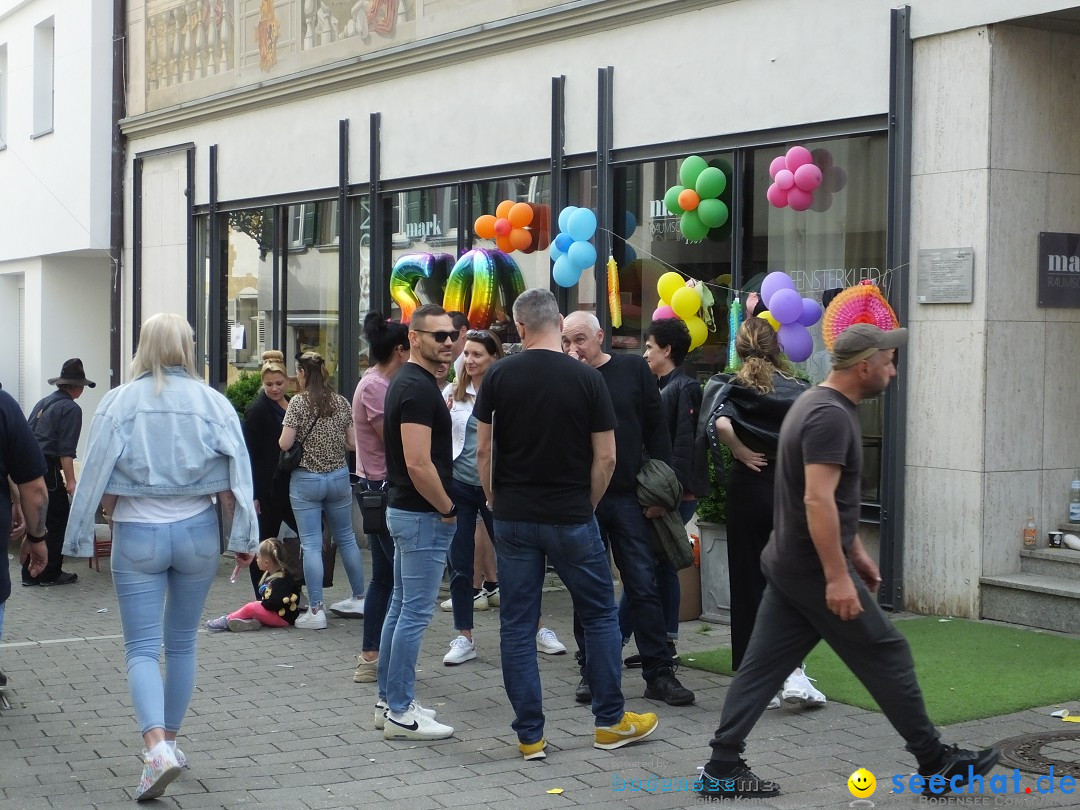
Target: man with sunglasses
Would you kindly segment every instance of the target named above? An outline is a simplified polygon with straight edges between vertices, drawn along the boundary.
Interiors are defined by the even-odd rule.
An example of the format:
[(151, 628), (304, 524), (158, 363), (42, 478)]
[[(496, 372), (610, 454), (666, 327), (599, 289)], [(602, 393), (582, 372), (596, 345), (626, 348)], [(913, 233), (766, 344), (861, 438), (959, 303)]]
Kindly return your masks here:
[(433, 740), (452, 737), (454, 729), (435, 720), (435, 712), (415, 702), (415, 671), (423, 634), (433, 614), (447, 553), (456, 528), (456, 508), (450, 496), (452, 465), (452, 421), (435, 380), (439, 366), (452, 360), (452, 342), (458, 334), (444, 308), (427, 304), (414, 311), (409, 325), (410, 357), (391, 382), (386, 395), (384, 411), (384, 434), (388, 489), (387, 525), (394, 542), (395, 587), (382, 631), (377, 677), (379, 692), (375, 721), (386, 739)]

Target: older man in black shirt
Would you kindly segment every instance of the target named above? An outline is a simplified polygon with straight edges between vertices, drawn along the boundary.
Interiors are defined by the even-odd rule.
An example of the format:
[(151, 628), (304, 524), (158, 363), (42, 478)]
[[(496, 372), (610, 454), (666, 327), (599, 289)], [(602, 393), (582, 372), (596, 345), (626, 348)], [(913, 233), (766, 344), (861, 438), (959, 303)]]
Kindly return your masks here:
[(82, 410), (75, 402), (81, 395), (85, 387), (95, 388), (96, 384), (86, 378), (82, 361), (78, 358), (71, 358), (64, 363), (59, 377), (48, 380), (49, 385), (57, 385), (57, 390), (37, 403), (30, 412), (29, 424), (45, 458), (47, 466), (45, 480), (49, 493), (49, 508), (47, 520), (49, 559), (48, 566), (36, 577), (24, 563), (22, 570), (22, 582), (24, 586), (42, 585), (46, 586), (70, 584), (78, 580), (78, 574), (61, 571), (63, 542), (70, 511), (69, 497), (74, 494), (76, 483), (74, 465), (82, 424)]

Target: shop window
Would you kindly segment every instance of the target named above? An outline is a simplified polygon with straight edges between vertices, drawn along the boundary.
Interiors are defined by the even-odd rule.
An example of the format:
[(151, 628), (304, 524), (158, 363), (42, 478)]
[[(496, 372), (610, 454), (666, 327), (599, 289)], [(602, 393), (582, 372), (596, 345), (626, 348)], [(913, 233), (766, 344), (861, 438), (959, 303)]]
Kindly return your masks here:
[(339, 242), (339, 208), (338, 199), (315, 205), (315, 246), (321, 250), (330, 250), (337, 249)]
[[(227, 215), (226, 319), (225, 348), (228, 362), (226, 384), (230, 384), (244, 371), (256, 371), (260, 367), (262, 351), (273, 348), (274, 298), (274, 208), (268, 207), (232, 212)], [(200, 333), (205, 330), (205, 319), (201, 319)]]
[[(888, 297), (892, 279), (886, 268), (887, 139), (884, 133), (806, 142), (824, 176), (809, 210), (798, 212), (788, 207), (776, 208), (767, 201), (766, 192), (772, 180), (769, 173), (770, 162), (794, 144), (757, 149), (748, 153), (745, 207), (747, 228), (743, 244), (741, 289), (756, 290), (767, 273), (778, 269), (790, 275), (801, 295), (820, 300), (829, 289), (841, 289), (868, 279), (879, 286)], [(879, 491), (884, 399), (879, 396), (858, 405), (863, 437), (863, 501), (878, 502)], [(825, 378), (830, 367), (819, 324), (811, 329), (814, 339), (814, 354), (799, 368), (815, 383)]]
[(284, 288), (286, 337), (285, 356), (290, 367), (297, 352), (316, 351), (324, 357), (332, 378), (332, 386), (337, 387), (339, 304), (339, 257), (336, 251), (306, 250), (295, 246), (298, 237), (303, 246), (314, 245), (316, 223), (336, 214), (336, 200), (290, 205), (285, 209), (289, 230), (289, 249), (285, 256)]
[[(458, 187), (454, 185), (400, 192), (393, 195), (391, 252), (392, 256), (391, 267), (404, 255), (412, 253), (444, 253), (456, 258), (457, 250)], [(420, 302), (442, 304), (445, 278), (423, 278), (416, 284), (415, 291)], [(397, 303), (392, 301), (389, 317), (400, 320), (401, 310)]]

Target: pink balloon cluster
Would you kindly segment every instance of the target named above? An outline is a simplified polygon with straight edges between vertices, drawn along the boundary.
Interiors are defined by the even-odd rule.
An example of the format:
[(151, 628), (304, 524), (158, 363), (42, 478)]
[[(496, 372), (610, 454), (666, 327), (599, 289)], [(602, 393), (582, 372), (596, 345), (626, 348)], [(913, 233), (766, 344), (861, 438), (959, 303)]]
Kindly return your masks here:
[(821, 185), (823, 178), (822, 170), (813, 161), (813, 157), (810, 151), (804, 147), (798, 145), (790, 148), (784, 156), (779, 156), (772, 161), (769, 168), (770, 176), (773, 180), (767, 191), (766, 197), (772, 206), (779, 208), (788, 206), (797, 211), (804, 211), (810, 208), (814, 201), (814, 191)]
[(823, 311), (820, 303), (812, 298), (804, 298), (800, 296), (792, 279), (786, 274), (780, 271), (775, 271), (768, 274), (762, 282), (761, 297), (772, 316), (780, 325), (778, 331), (778, 339), (785, 354), (794, 362), (801, 362), (809, 358), (813, 350), (813, 340), (807, 328), (817, 323), (822, 316)]

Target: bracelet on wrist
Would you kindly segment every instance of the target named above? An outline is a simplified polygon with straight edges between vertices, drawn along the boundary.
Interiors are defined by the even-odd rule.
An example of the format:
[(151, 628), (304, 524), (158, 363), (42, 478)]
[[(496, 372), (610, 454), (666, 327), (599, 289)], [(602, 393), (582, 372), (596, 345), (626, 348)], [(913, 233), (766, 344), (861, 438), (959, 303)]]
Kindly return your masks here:
[(43, 535), (39, 536), (35, 536), (28, 532), (27, 531), (25, 535), (27, 540), (32, 543), (43, 542), (45, 541), (48, 533), (47, 530)]
[(456, 517), (457, 513), (457, 505), (453, 504), (450, 509), (446, 512), (440, 512), (441, 517), (445, 519)]

